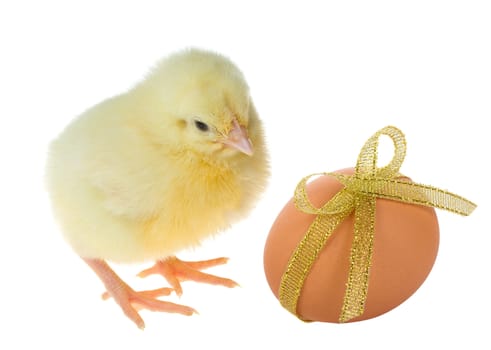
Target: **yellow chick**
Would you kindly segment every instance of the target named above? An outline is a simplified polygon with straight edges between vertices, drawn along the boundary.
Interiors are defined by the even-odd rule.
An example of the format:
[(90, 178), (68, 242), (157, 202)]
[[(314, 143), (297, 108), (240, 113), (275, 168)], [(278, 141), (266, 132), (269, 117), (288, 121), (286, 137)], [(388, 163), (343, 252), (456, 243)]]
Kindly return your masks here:
[(170, 294), (171, 289), (165, 288), (152, 291), (135, 291), (118, 277), (106, 262), (127, 263), (156, 261), (154, 266), (142, 272), (140, 277), (155, 273), (163, 275), (178, 294), (182, 293), (179, 280), (190, 280), (233, 287), (237, 284), (231, 280), (203, 273), (202, 269), (227, 262), (225, 258), (196, 262), (184, 262), (175, 257), (175, 252), (199, 245), (204, 239), (225, 229), (248, 214), (265, 188), (269, 172), (268, 159), (262, 125), (250, 96), (248, 86), (241, 72), (229, 59), (216, 53), (195, 49), (189, 49), (174, 54), (161, 61), (146, 78), (127, 92), (108, 99), (91, 108), (74, 120), (51, 145), (47, 164), (46, 179), (54, 213), (68, 242), (101, 279), (106, 289), (105, 297), (112, 297), (121, 307), (124, 313), (142, 329), (145, 323), (138, 313), (138, 308), (192, 315), (196, 311), (192, 308), (159, 300), (158, 296)]

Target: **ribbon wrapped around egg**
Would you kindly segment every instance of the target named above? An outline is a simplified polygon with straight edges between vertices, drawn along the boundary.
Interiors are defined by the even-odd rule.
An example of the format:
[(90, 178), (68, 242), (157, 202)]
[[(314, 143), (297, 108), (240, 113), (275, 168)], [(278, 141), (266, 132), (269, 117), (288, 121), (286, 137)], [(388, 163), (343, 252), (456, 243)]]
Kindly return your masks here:
[[(397, 306), (410, 296), (423, 282), (429, 273), (435, 260), (438, 247), (438, 223), (433, 208), (438, 208), (462, 215), (468, 215), (476, 208), (475, 204), (458, 195), (430, 186), (415, 183), (398, 172), (406, 155), (406, 141), (403, 133), (392, 125), (380, 130), (367, 140), (360, 153), (354, 170), (313, 174), (302, 179), (295, 190), (294, 197), (285, 207), (273, 225), (266, 243), (264, 259), (266, 276), (271, 287), (283, 307), (301, 319), (307, 321), (347, 322), (375, 317)], [(377, 168), (377, 152), (380, 135), (387, 135), (393, 140), (395, 150), (393, 158), (386, 167)], [(321, 176), (315, 185), (307, 181), (314, 176)], [(315, 205), (309, 197), (317, 197)], [(367, 305), (369, 310), (364, 314)]]

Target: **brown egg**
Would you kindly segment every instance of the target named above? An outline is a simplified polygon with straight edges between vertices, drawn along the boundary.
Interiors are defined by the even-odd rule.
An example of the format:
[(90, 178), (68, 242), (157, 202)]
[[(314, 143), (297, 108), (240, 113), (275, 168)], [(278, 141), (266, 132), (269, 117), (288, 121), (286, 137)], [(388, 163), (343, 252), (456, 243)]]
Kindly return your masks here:
[[(413, 294), (424, 281), (430, 272), (436, 258), (439, 242), (439, 231), (437, 217), (433, 208), (383, 199), (376, 199), (376, 219), (372, 260), (369, 277), (368, 291), (364, 313), (351, 321), (364, 320), (378, 316), (398, 306)], [(302, 319), (337, 323), (341, 312), (349, 269), (349, 258), (354, 226), (354, 215), (350, 214), (334, 231), (315, 262), (302, 288), (297, 307), (297, 313)], [(291, 255), (316, 216), (299, 212), (291, 199), (279, 214), (270, 231), (264, 250), (264, 265), (266, 277), (273, 292), (277, 298), (281, 279)], [(344, 187), (334, 177), (322, 176), (307, 185), (307, 193), (314, 206), (321, 207)], [(339, 171), (343, 173), (353, 173), (352, 169)]]

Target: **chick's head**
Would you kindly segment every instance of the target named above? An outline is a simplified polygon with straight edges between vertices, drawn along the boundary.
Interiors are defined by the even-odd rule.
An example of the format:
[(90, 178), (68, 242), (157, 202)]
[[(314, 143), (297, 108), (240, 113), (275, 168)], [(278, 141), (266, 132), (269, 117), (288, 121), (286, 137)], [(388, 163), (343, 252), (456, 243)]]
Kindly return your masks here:
[(139, 117), (152, 141), (174, 152), (191, 152), (195, 154), (222, 159), (237, 156), (252, 155), (253, 149), (248, 130), (250, 122), (250, 99), (248, 87), (241, 72), (231, 61), (224, 57), (211, 52), (193, 49), (175, 54), (162, 61), (150, 75), (136, 89), (136, 94), (145, 100), (143, 113)]

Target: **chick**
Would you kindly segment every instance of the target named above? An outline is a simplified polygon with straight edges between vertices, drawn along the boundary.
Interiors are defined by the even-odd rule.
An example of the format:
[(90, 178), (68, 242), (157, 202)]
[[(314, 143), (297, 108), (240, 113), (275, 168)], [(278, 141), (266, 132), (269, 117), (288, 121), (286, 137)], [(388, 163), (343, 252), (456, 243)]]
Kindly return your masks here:
[(144, 328), (144, 322), (136, 309), (142, 308), (190, 315), (196, 312), (192, 308), (159, 300), (158, 296), (170, 294), (171, 289), (165, 288), (152, 291), (136, 291), (119, 278), (106, 262), (137, 263), (151, 260), (156, 262), (154, 266), (142, 272), (140, 277), (155, 273), (163, 274), (178, 295), (183, 292), (179, 281), (190, 280), (233, 287), (237, 284), (231, 280), (206, 274), (199, 270), (227, 262), (225, 258), (199, 262), (184, 262), (175, 257), (176, 252), (199, 245), (204, 239), (226, 229), (249, 213), (265, 188), (269, 174), (268, 158), (262, 125), (250, 96), (248, 86), (240, 70), (227, 58), (215, 53), (197, 49), (187, 49), (164, 58), (142, 81), (125, 93), (108, 99), (87, 110), (72, 122), (50, 145), (46, 174), (47, 186), (55, 216), (67, 241), (100, 278), (106, 287), (105, 298), (112, 297), (120, 306), (125, 314), (140, 328)]

